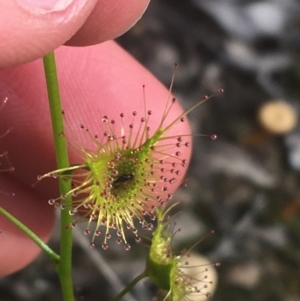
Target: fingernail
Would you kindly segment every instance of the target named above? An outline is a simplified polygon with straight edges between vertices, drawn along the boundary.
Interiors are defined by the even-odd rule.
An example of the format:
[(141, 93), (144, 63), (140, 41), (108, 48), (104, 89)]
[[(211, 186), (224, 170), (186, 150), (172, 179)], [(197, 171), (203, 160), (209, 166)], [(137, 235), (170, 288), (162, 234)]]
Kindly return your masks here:
[(14, 0), (24, 9), (30, 11), (30, 13), (39, 14), (45, 14), (53, 12), (57, 12), (62, 11), (66, 9), (75, 2), (78, 4), (86, 1), (82, 0)]

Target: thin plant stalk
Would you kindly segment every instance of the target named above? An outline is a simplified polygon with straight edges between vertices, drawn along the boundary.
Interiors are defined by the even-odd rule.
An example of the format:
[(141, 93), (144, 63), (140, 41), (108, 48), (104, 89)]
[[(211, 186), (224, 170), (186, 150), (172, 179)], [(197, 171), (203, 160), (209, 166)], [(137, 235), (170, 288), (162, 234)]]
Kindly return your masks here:
[[(44, 66), (48, 95), (51, 116), (53, 133), (55, 147), (57, 166), (58, 169), (69, 167), (69, 162), (67, 150), (67, 145), (65, 140), (61, 134), (64, 132), (64, 128), (61, 105), (58, 81), (54, 53), (50, 53), (43, 58)], [(72, 217), (69, 213), (72, 203), (69, 196), (65, 200), (65, 209), (61, 213), (61, 233), (60, 256), (60, 261), (56, 267), (59, 277), (64, 301), (75, 301), (73, 289), (72, 277), (71, 273), (72, 269), (72, 229), (66, 230), (66, 226), (72, 222)], [(62, 195), (71, 190), (71, 184), (70, 180), (60, 178), (59, 181), (60, 194)]]
[(30, 238), (40, 247), (45, 254), (49, 257), (52, 262), (56, 265), (58, 264), (60, 260), (60, 256), (57, 254), (33, 232), (19, 220), (8, 212), (4, 208), (0, 207), (0, 213), (16, 226)]
[(140, 274), (136, 277), (116, 296), (111, 300), (113, 301), (117, 301), (121, 300), (122, 297), (127, 293), (141, 280), (146, 277), (147, 277), (147, 273), (145, 270), (144, 272)]

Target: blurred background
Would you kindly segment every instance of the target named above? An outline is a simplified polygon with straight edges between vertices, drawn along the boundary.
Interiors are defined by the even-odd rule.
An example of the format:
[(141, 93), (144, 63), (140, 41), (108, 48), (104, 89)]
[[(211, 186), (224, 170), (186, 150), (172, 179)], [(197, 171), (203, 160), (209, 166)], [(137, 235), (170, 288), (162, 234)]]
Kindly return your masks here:
[[(118, 39), (119, 43), (166, 85), (170, 84), (174, 63), (179, 65), (175, 81), (173, 92), (185, 108), (192, 106), (205, 94), (210, 95), (223, 88), (225, 92), (214, 97), (191, 113), (189, 117), (194, 133), (217, 134), (218, 139), (213, 141), (208, 137), (195, 137), (193, 155), (187, 176), (187, 187), (178, 191), (176, 198), (184, 201), (176, 218), (183, 232), (175, 237), (175, 248), (189, 247), (214, 228), (215, 234), (206, 238), (194, 249), (214, 263), (219, 261), (222, 265), (217, 268), (218, 280), (216, 290), (211, 299), (215, 301), (268, 301), (300, 301), (300, 127), (299, 123), (300, 103), (300, 2), (295, 0), (272, 0), (266, 1), (232, 0), (153, 0), (143, 18), (127, 33)], [(126, 283), (143, 270), (147, 249), (133, 244), (130, 253), (112, 245), (108, 253), (99, 248), (91, 251), (80, 230), (76, 234), (74, 252), (74, 279), (77, 300), (109, 300)], [(44, 256), (40, 256), (35, 262), (21, 272), (0, 280), (0, 301), (61, 300), (59, 285), (52, 265)], [(139, 284), (124, 300), (152, 300), (157, 294), (155, 286), (147, 282)], [(56, 249), (59, 239), (55, 231), (51, 244)]]

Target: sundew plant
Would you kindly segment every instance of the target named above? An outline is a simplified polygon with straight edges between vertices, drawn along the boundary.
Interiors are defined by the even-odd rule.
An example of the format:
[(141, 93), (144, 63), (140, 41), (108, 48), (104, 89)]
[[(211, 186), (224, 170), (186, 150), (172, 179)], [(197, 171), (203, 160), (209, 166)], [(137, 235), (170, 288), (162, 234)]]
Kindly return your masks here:
[[(179, 203), (176, 203), (170, 206), (161, 207), (156, 210), (157, 226), (152, 235), (151, 242), (145, 266), (145, 270), (133, 280), (131, 284), (116, 296), (115, 300), (120, 300), (128, 291), (128, 287), (130, 288), (143, 278), (149, 278), (160, 290), (164, 292), (163, 296), (161, 300), (165, 301), (170, 300), (174, 301), (187, 300), (199, 300), (209, 298), (215, 287), (215, 282), (216, 278), (214, 266), (218, 267), (221, 263), (212, 264), (206, 260), (199, 260), (199, 255), (196, 261), (191, 258), (193, 248), (206, 237), (204, 237), (191, 247), (178, 253), (174, 252), (172, 244), (176, 234), (181, 231), (181, 228), (176, 228), (176, 222), (172, 225), (170, 222), (171, 217), (169, 213)], [(213, 234), (212, 230), (208, 235)]]
[[(145, 230), (153, 230), (153, 224), (147, 221), (146, 216), (151, 220), (156, 220), (156, 208), (163, 206), (172, 199), (173, 195), (170, 191), (170, 186), (178, 184), (179, 177), (188, 164), (186, 158), (182, 158), (181, 148), (190, 148), (190, 142), (186, 140), (188, 135), (169, 134), (171, 129), (185, 122), (185, 116), (197, 106), (207, 99), (206, 97), (189, 110), (181, 114), (170, 122), (166, 121), (176, 99), (169, 94), (169, 98), (162, 113), (161, 120), (156, 129), (150, 134), (149, 120), (153, 112), (147, 109), (145, 98), (144, 111), (139, 115), (137, 111), (132, 111), (132, 122), (128, 124), (123, 123), (124, 113), (120, 113), (120, 129), (116, 125), (116, 120), (102, 115), (103, 137), (94, 136), (81, 124), (81, 128), (87, 132), (94, 145), (94, 149), (90, 150), (79, 145), (74, 147), (79, 150), (83, 163), (75, 164), (65, 168), (58, 169), (38, 177), (38, 181), (48, 177), (60, 178), (71, 181), (72, 189), (56, 198), (48, 200), (49, 204), (65, 209), (66, 205), (70, 206), (69, 214), (73, 216), (79, 213), (77, 218), (68, 225), (68, 229), (83, 221), (87, 221), (87, 227), (84, 234), (91, 236), (90, 246), (94, 247), (95, 237), (102, 236), (102, 249), (108, 249), (108, 241), (111, 236), (110, 230), (114, 229), (119, 237), (116, 242), (119, 244), (124, 243), (125, 249), (129, 251), (131, 247), (126, 240), (126, 229), (132, 231), (136, 237), (137, 242), (141, 241), (134, 223), (140, 223)], [(66, 197), (74, 195), (73, 201), (65, 202)], [(91, 224), (96, 224), (95, 228), (91, 233)], [(217, 138), (212, 134), (212, 139)], [(173, 76), (171, 88), (174, 80)]]
[[(172, 251), (172, 234), (168, 233), (165, 219), (169, 210), (162, 210), (173, 199), (172, 186), (177, 187), (181, 179), (180, 175), (188, 165), (187, 159), (182, 157), (182, 148), (190, 148), (190, 134), (176, 134), (176, 128), (186, 121), (186, 115), (209, 98), (206, 96), (192, 107), (173, 119), (168, 118), (176, 100), (171, 95), (174, 78), (173, 74), (168, 97), (157, 128), (150, 128), (149, 121), (153, 113), (147, 106), (144, 95), (144, 110), (140, 112), (130, 112), (132, 121), (128, 124), (124, 121), (124, 116), (129, 112), (119, 112), (118, 116), (100, 116), (103, 136), (93, 135), (84, 124), (80, 126), (92, 142), (94, 148), (86, 148), (79, 143), (69, 144), (65, 130), (54, 56), (53, 52), (44, 58), (44, 65), (57, 159), (57, 169), (37, 177), (39, 182), (48, 177), (58, 178), (60, 194), (48, 200), (49, 204), (61, 209), (61, 244), (59, 255), (47, 245), (27, 227), (2, 208), (0, 212), (29, 236), (49, 257), (55, 265), (60, 281), (64, 301), (74, 301), (72, 278), (72, 228), (81, 222), (87, 223), (84, 233), (90, 237), (90, 247), (94, 247), (96, 238), (101, 239), (103, 249), (108, 250), (112, 231), (116, 231), (118, 244), (122, 244), (128, 252), (131, 248), (125, 235), (130, 231), (135, 235), (136, 242), (141, 242), (141, 237), (137, 229), (139, 223), (145, 229), (153, 232), (152, 241), (144, 272), (123, 290), (114, 300), (120, 300), (124, 294), (143, 277), (149, 277), (159, 288), (168, 291), (164, 300), (189, 300), (189, 296), (195, 294), (208, 297), (206, 286), (211, 283), (200, 276), (188, 276), (183, 270), (182, 260), (189, 252), (175, 256)], [(79, 154), (81, 162), (69, 162), (67, 149), (68, 145)], [(211, 139), (216, 139), (216, 135), (211, 135)], [(155, 219), (158, 226), (154, 230)]]
[[(157, 227), (153, 234), (145, 271), (144, 273), (160, 288), (166, 291), (166, 295), (164, 300), (172, 300), (176, 301), (183, 300), (188, 300), (193, 297), (196, 297), (198, 301), (200, 297), (204, 297), (209, 298), (213, 289), (215, 284), (214, 281), (216, 277), (209, 278), (214, 272), (213, 265), (205, 263), (205, 264), (198, 263), (195, 265), (191, 264), (191, 252), (193, 249), (202, 239), (198, 241), (195, 245), (186, 250), (182, 250), (179, 254), (173, 253), (172, 243), (176, 233), (181, 231), (181, 227), (176, 229), (176, 223), (173, 224), (173, 232), (168, 228), (172, 225), (169, 222), (170, 217), (169, 212), (176, 204), (167, 208), (168, 209), (162, 208), (157, 209)], [(219, 266), (220, 264), (216, 262), (215, 266)], [(214, 234), (212, 230), (209, 234)]]

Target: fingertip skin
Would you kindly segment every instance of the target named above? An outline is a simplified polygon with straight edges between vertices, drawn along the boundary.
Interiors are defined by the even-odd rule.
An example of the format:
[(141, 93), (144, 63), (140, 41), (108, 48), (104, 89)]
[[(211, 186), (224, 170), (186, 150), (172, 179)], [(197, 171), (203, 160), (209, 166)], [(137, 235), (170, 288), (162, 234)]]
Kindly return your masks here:
[[(44, 56), (64, 43), (74, 46), (83, 46), (92, 45), (116, 38), (133, 26), (142, 15), (150, 0), (77, 0), (69, 1), (71, 4), (64, 6), (48, 7), (43, 4), (42, 9), (34, 8), (28, 9), (27, 5), (20, 6), (16, 0), (0, 1), (0, 68), (6, 68), (29, 62)], [(23, 1), (26, 3), (32, 1)]]
[(14, 0), (0, 1), (0, 68), (3, 68), (25, 63), (41, 57), (52, 51), (65, 42), (82, 26), (86, 19), (90, 14), (98, 0), (83, 0), (85, 1), (76, 0), (70, 5), (61, 10), (57, 10), (39, 13), (35, 10), (31, 11), (22, 7)]
[[(73, 145), (81, 145), (89, 149), (95, 146), (89, 136), (80, 129), (81, 123), (90, 129), (90, 133), (103, 136), (104, 130), (101, 120), (105, 115), (116, 120), (116, 128), (120, 129), (120, 113), (124, 113), (123, 124), (128, 127), (132, 120), (132, 112), (137, 111), (139, 116), (144, 116), (146, 103), (146, 108), (153, 111), (149, 120), (150, 135), (156, 130), (160, 123), (167, 101), (170, 97), (168, 90), (150, 73), (114, 42), (106, 42), (99, 45), (81, 48), (61, 46), (56, 52), (57, 67), (63, 108), (68, 126), (72, 130), (67, 138)], [(5, 186), (1, 190), (15, 193), (14, 201), (8, 200), (0, 195), (0, 205), (18, 217), (35, 232), (47, 241), (50, 234), (54, 220), (53, 209), (47, 204), (47, 199), (58, 197), (57, 180), (41, 181), (32, 192), (30, 185), (36, 180), (37, 176), (56, 169), (52, 134), (42, 60), (38, 60), (33, 62), (0, 71), (0, 99), (8, 97), (9, 101), (1, 113), (1, 127), (14, 129), (0, 141), (9, 155), (10, 160), (15, 170), (12, 177), (2, 173), (0, 181)], [(9, 274), (25, 266), (39, 253), (37, 246), (12, 225), (0, 216), (0, 228), (2, 229), (0, 249), (0, 275)], [(176, 125), (168, 134), (175, 137), (190, 134), (190, 128), (187, 121)], [(166, 124), (172, 121), (182, 113), (182, 108), (175, 102), (166, 120)], [(182, 147), (180, 158), (189, 160), (191, 148)], [(70, 148), (70, 158), (71, 164), (80, 163), (74, 149)], [(184, 176), (184, 170), (178, 178), (178, 182), (170, 188), (170, 192), (175, 190)], [(145, 85), (145, 100), (143, 94), (143, 85)], [(189, 142), (192, 137), (186, 137)], [(172, 73), (170, 69), (170, 80)]]
[(69, 41), (65, 43), (66, 45), (77, 46), (84, 46), (97, 44), (109, 40), (113, 39), (121, 35), (131, 28), (142, 16), (149, 4), (150, 0), (99, 0), (93, 11), (84, 24)]
[[(119, 46), (113, 42), (106, 42), (101, 44), (84, 48), (60, 47), (56, 52), (57, 67), (61, 93), (62, 104), (69, 127), (73, 128), (72, 142), (78, 143), (78, 139), (85, 147), (92, 147), (93, 143), (80, 129), (80, 124), (85, 124), (91, 132), (100, 135), (103, 130), (101, 118), (105, 115), (120, 122), (120, 113), (125, 113), (124, 124), (128, 126), (132, 121), (132, 112), (137, 111), (139, 115), (144, 114), (144, 102), (149, 110), (154, 110), (149, 123), (152, 134), (160, 122), (169, 94), (167, 89), (150, 73)], [(37, 176), (55, 169), (55, 158), (53, 148), (53, 142), (42, 61), (37, 61), (20, 66), (0, 71), (0, 99), (8, 96), (10, 100), (5, 109), (6, 113), (1, 116), (4, 128), (14, 128), (3, 141), (9, 154), (10, 160), (15, 168), (14, 176), (29, 185), (33, 183)], [(188, 122), (177, 124), (173, 131), (174, 134), (190, 134)], [(166, 122), (170, 121), (182, 113), (181, 107), (175, 103)], [(35, 188), (44, 192), (47, 198), (53, 197), (53, 191), (42, 182)], [(184, 148), (184, 152), (189, 156), (190, 148)], [(143, 85), (145, 85), (145, 102), (143, 98)], [(170, 68), (170, 79), (173, 71)], [(22, 156), (19, 155), (22, 149)], [(35, 164), (36, 160), (40, 163)]]

